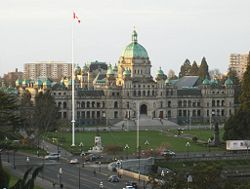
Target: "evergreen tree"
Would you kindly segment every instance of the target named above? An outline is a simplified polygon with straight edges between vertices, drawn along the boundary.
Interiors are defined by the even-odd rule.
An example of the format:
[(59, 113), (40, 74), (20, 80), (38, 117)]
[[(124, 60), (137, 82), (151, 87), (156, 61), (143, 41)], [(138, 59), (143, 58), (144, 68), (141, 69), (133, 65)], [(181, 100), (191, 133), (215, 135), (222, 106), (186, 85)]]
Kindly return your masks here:
[(198, 66), (196, 62), (197, 61), (194, 61), (191, 67), (190, 74), (192, 76), (197, 76), (198, 74), (199, 67)]
[(35, 98), (35, 103), (34, 112), (33, 121), (35, 128), (38, 133), (37, 134), (42, 133), (40, 132), (52, 131), (56, 129), (58, 116), (58, 109), (57, 107), (54, 99), (52, 95), (51, 97), (50, 91), (46, 91), (45, 93), (40, 92)]
[(210, 79), (209, 73), (208, 69), (209, 70), (207, 62), (205, 57), (203, 57), (201, 61), (201, 63), (199, 67), (198, 73), (198, 77), (199, 75), (200, 79), (204, 80), (207, 76), (208, 79)]
[(242, 84), (241, 88), (241, 92), (240, 99), (241, 106), (240, 108), (244, 111), (250, 111), (250, 53), (249, 51), (248, 59), (247, 68), (243, 76)]
[(240, 107), (238, 111), (226, 122), (224, 127), (225, 131), (224, 136), (224, 140), (235, 139), (250, 139), (250, 129), (249, 124), (250, 126), (250, 54), (249, 52), (247, 68), (244, 74), (242, 82), (240, 100)]
[(186, 76), (190, 75), (191, 65), (190, 61), (188, 60), (190, 59), (186, 59), (182, 66), (181, 67), (179, 75), (180, 78), (184, 76)]
[(19, 115), (19, 107), (17, 101), (17, 96), (0, 91), (0, 139), (4, 134), (4, 132), (12, 131), (16, 128), (22, 125), (22, 121)]

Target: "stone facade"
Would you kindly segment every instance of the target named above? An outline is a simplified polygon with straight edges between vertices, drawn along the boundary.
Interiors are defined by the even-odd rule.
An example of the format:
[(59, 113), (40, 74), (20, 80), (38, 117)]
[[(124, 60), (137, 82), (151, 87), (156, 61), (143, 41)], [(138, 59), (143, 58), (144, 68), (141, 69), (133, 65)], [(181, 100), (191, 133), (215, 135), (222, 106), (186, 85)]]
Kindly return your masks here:
[[(234, 114), (234, 90), (232, 81), (229, 79), (222, 85), (215, 80), (207, 80), (201, 81), (198, 76), (186, 76), (177, 80), (169, 80), (160, 67), (154, 79), (151, 74), (151, 62), (145, 48), (138, 43), (136, 30), (132, 32), (132, 41), (123, 51), (117, 66), (106, 65), (104, 62), (94, 62), (87, 64), (82, 68), (78, 66), (75, 71), (76, 77), (75, 86), (75, 105), (76, 109), (75, 120), (81, 125), (104, 125), (109, 126), (120, 121), (137, 119), (138, 115), (146, 117), (148, 119), (165, 119), (179, 123), (210, 122), (213, 115), (221, 121), (228, 119), (231, 114)], [(42, 90), (50, 87), (59, 109), (59, 116), (63, 119), (72, 120), (71, 95), (71, 87), (72, 83), (70, 79), (64, 79), (60, 82), (55, 84), (51, 83), (51, 86), (36, 85), (37, 90)]]

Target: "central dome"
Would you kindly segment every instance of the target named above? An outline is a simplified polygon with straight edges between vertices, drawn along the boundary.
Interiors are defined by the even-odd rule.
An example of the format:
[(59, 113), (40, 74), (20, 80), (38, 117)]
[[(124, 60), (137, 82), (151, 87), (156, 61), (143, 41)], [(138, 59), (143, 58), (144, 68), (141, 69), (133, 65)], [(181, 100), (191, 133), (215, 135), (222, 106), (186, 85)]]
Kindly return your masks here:
[(145, 48), (137, 42), (137, 34), (135, 30), (134, 29), (132, 36), (132, 42), (123, 50), (122, 55), (125, 58), (148, 58), (148, 54)]

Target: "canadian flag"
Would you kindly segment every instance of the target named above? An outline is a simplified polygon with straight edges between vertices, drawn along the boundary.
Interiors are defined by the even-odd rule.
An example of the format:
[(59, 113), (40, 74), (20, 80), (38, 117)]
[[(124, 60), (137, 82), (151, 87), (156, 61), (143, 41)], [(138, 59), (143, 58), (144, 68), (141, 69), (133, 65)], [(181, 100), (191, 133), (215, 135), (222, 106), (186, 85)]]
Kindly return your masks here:
[(75, 20), (76, 19), (79, 24), (80, 22), (80, 20), (74, 11), (73, 14), (73, 19)]

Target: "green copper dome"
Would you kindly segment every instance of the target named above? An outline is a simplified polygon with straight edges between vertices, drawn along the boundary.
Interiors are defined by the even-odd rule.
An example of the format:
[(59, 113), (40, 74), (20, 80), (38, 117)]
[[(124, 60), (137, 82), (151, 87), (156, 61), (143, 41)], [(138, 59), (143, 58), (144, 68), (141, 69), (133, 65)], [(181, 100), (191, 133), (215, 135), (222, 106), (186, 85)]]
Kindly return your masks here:
[(126, 58), (148, 58), (148, 54), (145, 48), (137, 42), (137, 34), (135, 30), (134, 29), (132, 36), (132, 42), (126, 47), (122, 53), (122, 56)]
[(229, 77), (225, 82), (224, 84), (227, 85), (233, 85), (233, 82)]
[(15, 83), (17, 85), (15, 86), (20, 86), (22, 84), (22, 80), (21, 79), (17, 79)]
[(211, 85), (217, 85), (218, 83), (218, 81), (216, 79), (212, 79), (210, 82)]
[(112, 68), (111, 64), (110, 64), (108, 69), (106, 75), (114, 75), (114, 72)]
[(205, 85), (210, 85), (210, 82), (207, 77), (203, 80), (202, 84)]
[(156, 75), (159, 76), (163, 76), (164, 74), (163, 70), (162, 70), (160, 66), (159, 70), (158, 70)]
[(123, 73), (123, 76), (127, 77), (125, 76), (130, 76), (131, 73), (130, 72), (128, 69), (125, 69)]
[(51, 86), (51, 81), (47, 79), (43, 82), (44, 87), (45, 86)]
[(42, 86), (43, 83), (42, 82), (39, 78), (35, 83), (35, 85), (40, 86)]

